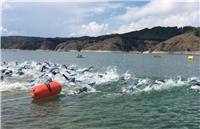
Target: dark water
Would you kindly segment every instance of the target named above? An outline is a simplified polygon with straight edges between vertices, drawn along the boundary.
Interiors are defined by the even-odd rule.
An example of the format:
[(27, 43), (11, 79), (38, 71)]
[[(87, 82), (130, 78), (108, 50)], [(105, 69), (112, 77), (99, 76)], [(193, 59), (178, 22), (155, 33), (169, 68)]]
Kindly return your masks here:
[[(35, 101), (30, 98), (27, 90), (2, 91), (2, 102), (1, 109), (2, 109), (1, 120), (3, 129), (26, 129), (30, 128), (37, 129), (166, 129), (172, 128), (177, 129), (200, 129), (200, 91), (191, 89), (189, 84), (185, 83), (180, 86), (176, 86), (159, 90), (155, 90), (133, 94), (121, 93), (121, 87), (133, 81), (128, 80), (117, 80), (119, 81), (110, 82), (96, 86), (96, 90), (101, 92), (96, 92), (79, 96), (65, 94), (45, 100), (39, 101)], [(199, 78), (200, 69), (199, 64), (200, 58), (196, 56), (194, 62), (189, 62), (186, 55), (161, 55), (161, 57), (154, 57), (154, 55), (131, 54), (123, 53), (82, 53), (86, 57), (82, 59), (75, 58), (78, 53), (60, 52), (36, 51), (2, 51), (2, 61), (18, 61), (22, 62), (27, 61), (50, 61), (61, 64), (75, 64), (81, 67), (95, 66), (98, 71), (104, 71), (109, 66), (115, 67), (120, 75), (128, 71), (132, 76), (145, 79), (147, 78), (151, 79), (160, 78), (165, 79), (176, 78), (180, 75), (184, 82), (191, 77), (195, 77)]]

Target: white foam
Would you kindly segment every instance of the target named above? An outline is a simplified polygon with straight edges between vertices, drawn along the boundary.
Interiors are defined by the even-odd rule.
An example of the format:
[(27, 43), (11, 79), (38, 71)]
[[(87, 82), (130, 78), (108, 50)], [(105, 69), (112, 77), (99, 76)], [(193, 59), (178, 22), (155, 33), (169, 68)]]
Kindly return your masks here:
[[(35, 61), (29, 62), (25, 61), (16, 65), (16, 62), (8, 62), (8, 64), (2, 64), (0, 68), (3, 69), (8, 69), (13, 71), (13, 73), (12, 77), (5, 77), (4, 81), (0, 82), (1, 86), (0, 87), (0, 91), (6, 91), (25, 90), (30, 90), (31, 86), (39, 84), (45, 83), (48, 77), (52, 77), (53, 81), (57, 81), (59, 82), (63, 85), (64, 89), (70, 93), (78, 88), (80, 84), (88, 84), (94, 82), (98, 86), (107, 83), (119, 81), (121, 79), (125, 80), (127, 82), (131, 82), (136, 83), (136, 87), (138, 88), (137, 93), (138, 91), (143, 92), (150, 91), (154, 90), (155, 91), (163, 90), (175, 87), (187, 85), (192, 85), (189, 83), (194, 80), (197, 82), (200, 82), (200, 78), (198, 77), (194, 77), (188, 78), (184, 82), (180, 76), (178, 79), (166, 79), (163, 83), (159, 84), (152, 83), (152, 82), (156, 81), (148, 78), (136, 78), (132, 75), (127, 72), (121, 75), (117, 72), (117, 68), (112, 66), (108, 67), (105, 71), (97, 72), (94, 70), (88, 71), (84, 71), (88, 69), (89, 68), (80, 68), (73, 64), (67, 67), (71, 68), (66, 70), (61, 64), (56, 64), (56, 65), (50, 62), (47, 62), (51, 65), (50, 66), (46, 63), (42, 63), (34, 62)], [(70, 82), (63, 77), (62, 74), (65, 74), (66, 76), (70, 76), (74, 75), (76, 82)], [(57, 74), (54, 76), (48, 71), (53, 68), (58, 68), (61, 74)], [(19, 68), (24, 68), (22, 67), (26, 66), (26, 69), (21, 69), (24, 73), (24, 75), (18, 75), (17, 73)], [(44, 65), (49, 68), (45, 72), (41, 72), (41, 69)], [(192, 86), (191, 87), (191, 89), (198, 89), (198, 87)], [(34, 82), (28, 82), (28, 80), (34, 80)], [(95, 87), (92, 91), (96, 92)], [(66, 72), (69, 71), (70, 73)]]
[(8, 91), (15, 92), (15, 90), (29, 90), (29, 88), (26, 84), (22, 82), (23, 83), (18, 82), (12, 83), (4, 82), (0, 82), (0, 91)]
[(149, 83), (149, 79), (139, 79), (137, 84), (138, 86), (143, 85), (147, 85)]
[(191, 86), (191, 89), (195, 90), (199, 90), (200, 92), (200, 86), (194, 85), (195, 86)]
[(186, 84), (186, 83), (180, 80), (167, 79), (169, 80), (165, 80), (165, 82), (158, 84), (154, 84), (148, 87), (147, 89), (150, 90), (158, 90), (156, 91), (160, 90), (164, 90), (175, 87), (180, 86), (182, 86)]
[[(68, 70), (71, 74), (67, 73), (66, 69), (61, 65), (57, 64), (56, 67), (53, 63), (49, 62), (48, 63), (52, 66), (50, 66), (46, 63), (41, 63), (33, 62), (35, 61), (29, 62), (26, 61), (18, 64), (15, 63), (17, 62), (8, 62), (7, 64), (3, 64), (1, 65), (1, 69), (8, 69), (13, 71), (13, 72), (12, 76), (8, 78), (8, 77), (5, 76), (5, 78), (3, 82), (1, 82), (1, 91), (15, 91), (15, 89), (22, 90), (26, 90), (31, 88), (31, 86), (41, 84), (46, 82), (47, 78), (52, 77), (53, 81), (57, 81), (61, 83), (63, 86), (68, 87), (75, 87), (81, 83), (88, 83), (95, 82), (97, 85), (105, 83), (119, 80), (119, 76), (116, 68), (110, 67), (104, 72), (100, 73), (98, 72), (81, 72), (83, 71), (87, 69), (88, 68), (79, 68), (75, 65), (70, 65)], [(61, 75), (64, 74), (68, 76), (74, 75), (76, 79), (79, 82), (74, 83), (68, 81)], [(61, 73), (54, 76), (48, 71), (51, 69), (57, 67)], [(24, 73), (24, 75), (18, 75), (17, 73), (19, 68), (21, 68)], [(41, 69), (44, 65), (49, 68), (43, 72), (41, 72)], [(32, 82), (28, 82), (28, 80), (35, 80)], [(103, 77), (98, 76), (101, 74), (102, 76)], [(95, 88), (94, 90), (90, 90), (95, 92)]]

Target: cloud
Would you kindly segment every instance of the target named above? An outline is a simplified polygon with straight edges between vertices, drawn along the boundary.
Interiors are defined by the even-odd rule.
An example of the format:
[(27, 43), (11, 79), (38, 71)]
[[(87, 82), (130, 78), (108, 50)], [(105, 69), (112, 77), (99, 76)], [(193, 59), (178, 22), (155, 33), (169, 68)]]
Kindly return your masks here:
[(0, 34), (4, 36), (8, 36), (19, 35), (23, 35), (21, 36), (26, 35), (26, 33), (22, 31), (19, 31), (9, 30), (6, 28), (2, 26), (0, 26)]
[(145, 28), (150, 28), (156, 26), (199, 26), (199, 14), (200, 14), (199, 10), (199, 6), (197, 2), (173, 2), (165, 1), (167, 0), (161, 1), (154, 0), (143, 6), (139, 7), (127, 7), (127, 9), (126, 13), (115, 17), (114, 19), (120, 20), (120, 21), (124, 23), (124, 24), (120, 26), (116, 32), (118, 33), (122, 33)]
[(0, 25), (0, 29), (1, 33), (3, 33), (8, 31), (7, 28), (5, 28), (1, 26)]
[(93, 21), (91, 22), (87, 23), (89, 24), (84, 24), (76, 28), (77, 31), (72, 33), (71, 32), (71, 36), (78, 36), (76, 35), (81, 36), (97, 36), (103, 34), (107, 31), (108, 27), (108, 24), (98, 24), (97, 22)]
[[(44, 0), (38, 0), (38, 2), (30, 3), (33, 0), (26, 0), (30, 2), (12, 3), (14, 2), (6, 2), (5, 9), (2, 14), (2, 26), (7, 28), (7, 32), (4, 32), (4, 34), (9, 35), (23, 35), (21, 34), (32, 36), (46, 36), (44, 37), (61, 36), (65, 37), (74, 36), (93, 36), (104, 35), (110, 33), (122, 33), (131, 31), (138, 30), (145, 28), (150, 28), (156, 26), (184, 26), (188, 25), (195, 26), (199, 26), (199, 6), (196, 0), (192, 2), (187, 2), (187, 0), (172, 0), (164, 0), (160, 1), (156, 0), (150, 1), (144, 1), (140, 2), (136, 1), (128, 1), (108, 2), (107, 0), (95, 2), (91, 0), (90, 2), (82, 2), (77, 0), (69, 2), (64, 1), (63, 2), (53, 0), (46, 0), (46, 2), (39, 2)], [(54, 1), (54, 3), (50, 2)]]
[(0, 10), (2, 10), (13, 9), (15, 7), (10, 4), (12, 3), (5, 2), (1, 1), (3, 2), (0, 2)]
[[(80, 16), (93, 16), (102, 14), (108, 11), (112, 11), (111, 10), (113, 11), (113, 9), (117, 9), (121, 7), (124, 7), (124, 4), (122, 3), (118, 3), (102, 2), (104, 3), (100, 2), (91, 2), (87, 3), (73, 3), (72, 10), (73, 8), (73, 12), (70, 13), (75, 13), (79, 15)], [(69, 8), (68, 6), (69, 9), (66, 9), (70, 11), (70, 6)]]
[(121, 25), (117, 31), (117, 33), (122, 33), (129, 32), (135, 30), (139, 30), (145, 28), (151, 28), (157, 26), (176, 26), (180, 27), (185, 26), (198, 26), (198, 22), (197, 18), (199, 17), (199, 13), (197, 12), (193, 12), (195, 13), (184, 13), (170, 16), (166, 17), (162, 16), (164, 17), (156, 18), (151, 16), (143, 18), (135, 22), (131, 22), (130, 24), (126, 25)]
[[(76, 3), (83, 2), (83, 3), (90, 2), (109, 2), (107, 1), (112, 2), (121, 2), (121, 0), (5, 0), (8, 2), (42, 2), (40, 3), (45, 2), (49, 2), (50, 4), (50, 2), (54, 3), (58, 3), (58, 2), (62, 3), (67, 2), (78, 2)], [(128, 1), (130, 0), (126, 0)]]

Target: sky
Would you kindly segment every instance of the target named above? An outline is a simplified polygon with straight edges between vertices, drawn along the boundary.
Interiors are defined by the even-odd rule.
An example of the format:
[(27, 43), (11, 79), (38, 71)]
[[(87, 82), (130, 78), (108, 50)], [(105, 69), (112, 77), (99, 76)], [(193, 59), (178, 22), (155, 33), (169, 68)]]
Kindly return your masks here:
[(96, 36), (117, 33), (124, 33), (132, 31), (140, 30), (146, 28), (151, 28), (157, 26), (176, 26), (180, 27), (187, 26), (192, 26), (199, 27), (200, 19), (200, 5), (199, 0), (156, 0), (146, 1), (148, 0), (141, 1), (137, 0), (137, 1), (132, 0), (128, 1), (111, 0), (109, 1), (104, 0), (100, 1), (80, 0), (76, 0), (72, 1), (68, 0), (67, 1), (61, 0), (53, 1), (55, 0), (36, 0), (33, 2), (30, 0), (26, 0), (26, 2), (22, 0), (8, 0), (1, 3), (1, 23), (0, 27), (1, 35), (9, 36), (14, 35), (30, 36), (49, 37), (69, 37), (92, 36)]

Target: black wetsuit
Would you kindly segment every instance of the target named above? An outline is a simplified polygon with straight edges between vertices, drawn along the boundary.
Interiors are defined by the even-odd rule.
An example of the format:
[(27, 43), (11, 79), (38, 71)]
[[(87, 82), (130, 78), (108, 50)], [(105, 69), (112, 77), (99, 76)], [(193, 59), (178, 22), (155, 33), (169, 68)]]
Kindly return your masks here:
[(83, 92), (87, 92), (88, 88), (87, 90), (87, 87), (82, 87), (84, 88), (80, 88), (78, 94), (79, 94)]

